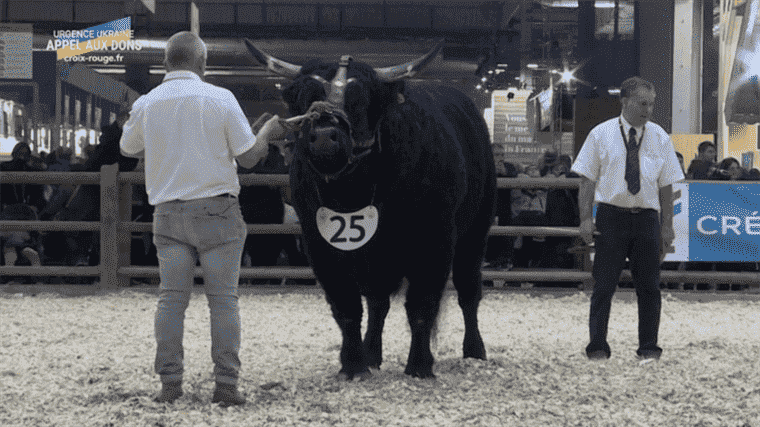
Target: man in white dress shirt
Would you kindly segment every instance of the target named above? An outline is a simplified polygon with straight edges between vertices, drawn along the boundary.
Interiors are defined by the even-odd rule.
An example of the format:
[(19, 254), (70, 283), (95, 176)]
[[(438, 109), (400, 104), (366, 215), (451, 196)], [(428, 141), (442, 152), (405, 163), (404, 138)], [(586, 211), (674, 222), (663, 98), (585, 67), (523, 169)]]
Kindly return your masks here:
[(229, 90), (205, 83), (203, 79), (207, 54), (206, 46), (198, 36), (190, 32), (179, 32), (169, 39), (165, 53), (166, 74), (163, 83), (133, 103), (128, 121), (124, 125), (120, 143), (122, 154), (133, 157), (145, 157), (146, 191), (150, 204), (155, 206), (153, 232), (158, 254), (161, 285), (155, 320), (156, 349), (155, 370), (161, 377), (162, 389), (156, 400), (160, 402), (172, 402), (182, 395), (183, 357), (183, 324), (193, 285), (196, 260), (200, 260), (210, 312), (212, 350), (216, 387), (212, 401), (223, 405), (242, 404), (247, 401), (237, 388), (239, 373), (240, 322), (237, 291), (242, 252), (247, 231), (237, 199), (240, 189), (235, 160), (249, 169), (268, 153), (268, 143), (283, 139), (285, 132), (277, 116), (272, 117), (255, 137), (235, 97)]
[[(631, 77), (621, 84), (622, 115), (603, 122), (592, 129), (571, 169), (583, 177), (579, 193), (580, 233), (587, 245), (594, 240), (594, 232), (598, 231), (593, 269), (594, 287), (591, 299), (589, 326), (590, 330), (590, 342), (585, 350), (589, 359), (605, 359), (610, 357), (612, 351), (606, 339), (612, 298), (618, 285), (620, 275), (628, 257), (638, 299), (639, 337), (638, 357), (645, 359), (658, 359), (663, 351), (657, 344), (661, 306), (660, 281), (660, 266), (674, 238), (673, 225), (672, 184), (684, 178), (671, 139), (662, 127), (649, 121), (654, 107), (655, 91), (653, 84), (638, 77)], [(596, 222), (592, 217), (593, 205), (597, 204)]]

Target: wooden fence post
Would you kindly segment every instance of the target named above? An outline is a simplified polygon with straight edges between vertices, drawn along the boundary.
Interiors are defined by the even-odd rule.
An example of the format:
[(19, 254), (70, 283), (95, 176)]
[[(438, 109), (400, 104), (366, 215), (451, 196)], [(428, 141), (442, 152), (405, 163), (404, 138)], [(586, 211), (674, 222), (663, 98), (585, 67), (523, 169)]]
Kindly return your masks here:
[(101, 288), (117, 288), (129, 285), (129, 278), (118, 274), (119, 267), (129, 265), (129, 241), (124, 242), (124, 233), (120, 232), (120, 223), (122, 219), (120, 208), (122, 196), (118, 179), (118, 164), (104, 165), (101, 169), (100, 195), (101, 231), (100, 235), (101, 257), (99, 265), (101, 280)]

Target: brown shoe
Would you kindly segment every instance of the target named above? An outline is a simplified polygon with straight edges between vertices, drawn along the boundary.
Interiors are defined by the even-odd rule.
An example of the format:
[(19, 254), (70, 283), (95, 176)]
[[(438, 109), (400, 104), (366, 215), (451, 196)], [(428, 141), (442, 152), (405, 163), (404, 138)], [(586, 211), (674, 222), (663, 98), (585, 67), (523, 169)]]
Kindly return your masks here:
[(241, 405), (246, 403), (246, 399), (238, 390), (236, 385), (217, 383), (212, 399), (212, 403), (220, 403), (220, 406), (225, 407), (233, 405)]
[(155, 402), (162, 403), (173, 403), (177, 399), (183, 395), (182, 386), (182, 382), (175, 382), (163, 383), (161, 392), (154, 399)]

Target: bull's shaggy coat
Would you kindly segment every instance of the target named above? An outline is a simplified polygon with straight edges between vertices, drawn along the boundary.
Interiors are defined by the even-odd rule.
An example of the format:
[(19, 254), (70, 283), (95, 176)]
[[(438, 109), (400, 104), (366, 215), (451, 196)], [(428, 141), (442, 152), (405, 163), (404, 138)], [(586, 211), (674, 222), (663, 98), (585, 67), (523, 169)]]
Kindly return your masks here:
[[(348, 378), (369, 376), (369, 367), (379, 367), (382, 361), (382, 330), (391, 295), (399, 289), (404, 277), (409, 283), (405, 304), (412, 336), (410, 351), (405, 372), (416, 377), (432, 377), (433, 357), (430, 348), (431, 331), (437, 318), (441, 297), (451, 270), (465, 320), (464, 357), (486, 358), (485, 348), (478, 329), (477, 310), (481, 295), (481, 268), (488, 231), (494, 215), (496, 183), (492, 151), (486, 123), (473, 102), (460, 91), (443, 85), (399, 81), (383, 82), (370, 66), (352, 61), (347, 68), (347, 79), (355, 78), (345, 88), (344, 110), (351, 129), (337, 129), (361, 143), (376, 135), (371, 153), (338, 177), (325, 177), (345, 166), (345, 151), (315, 148), (307, 132), (297, 138), (290, 176), (294, 206), (302, 225), (307, 255), (343, 335), (340, 377)], [(335, 248), (318, 232), (316, 215), (321, 206), (337, 212), (354, 212), (370, 205), (375, 206), (379, 213), (377, 232), (365, 245), (350, 251)], [(300, 74), (282, 93), (292, 116), (304, 115), (315, 102), (327, 99), (325, 81), (330, 82), (336, 75), (338, 64), (325, 64), (315, 60), (302, 65)], [(368, 327), (363, 343), (361, 336), (362, 296), (366, 296), (369, 314)]]

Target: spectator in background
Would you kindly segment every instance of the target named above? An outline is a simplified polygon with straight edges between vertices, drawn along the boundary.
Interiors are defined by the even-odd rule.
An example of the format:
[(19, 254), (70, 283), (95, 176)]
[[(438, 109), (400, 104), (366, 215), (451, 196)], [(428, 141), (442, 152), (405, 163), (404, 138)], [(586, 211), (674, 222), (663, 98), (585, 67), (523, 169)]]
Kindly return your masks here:
[[(2, 183), (0, 186), (0, 211), (5, 206), (16, 204), (27, 204), (33, 207), (38, 212), (43, 208), (46, 202), (44, 196), (44, 186), (39, 184), (9, 183)], [(0, 163), (0, 171), (15, 172), (26, 172), (41, 171), (45, 170), (44, 162), (33, 154), (28, 143), (22, 141), (17, 143), (12, 150), (11, 154), (12, 160)]]
[[(486, 255), (486, 261), (490, 268), (501, 269), (510, 269), (513, 263), (514, 251), (514, 236), (489, 236), (487, 244)], [(497, 193), (496, 224), (500, 226), (507, 226), (512, 225), (511, 196), (512, 189), (508, 188), (498, 188)], [(498, 178), (512, 178), (517, 177), (517, 169), (514, 164), (502, 161), (504, 159), (498, 156), (495, 160), (496, 170)]]
[[(13, 183), (1, 183), (0, 188), (0, 220), (36, 220), (38, 209), (43, 208), (45, 203), (43, 186), (35, 184)], [(29, 232), (25, 230), (14, 230), (0, 233), (0, 246), (2, 250), (3, 265), (13, 266), (20, 258), (28, 260), (31, 265), (40, 266), (38, 235), (36, 231)], [(44, 170), (32, 162), (32, 151), (27, 142), (18, 142), (11, 151), (12, 160), (0, 163), (0, 171), (9, 172), (27, 172)]]
[(572, 160), (570, 156), (566, 154), (558, 156), (557, 162), (555, 162), (551, 172), (555, 177), (570, 177), (571, 172)]
[(715, 144), (710, 141), (704, 141), (699, 144), (697, 157), (690, 163), (686, 176), (687, 179), (694, 180), (706, 180), (711, 179), (710, 176), (712, 174), (715, 167), (716, 155), (716, 149)]
[[(546, 224), (552, 226), (577, 227), (580, 222), (578, 208), (577, 189), (563, 188), (557, 188), (548, 190), (546, 206)], [(567, 252), (573, 245), (574, 237), (547, 237), (542, 255), (541, 266), (549, 268), (573, 269), (575, 261), (574, 255)], [(551, 167), (547, 177), (566, 178), (570, 171), (571, 163), (570, 157), (562, 154)], [(544, 286), (556, 286), (563, 287), (575, 285), (570, 282), (545, 282)]]
[(557, 164), (558, 158), (558, 154), (554, 151), (546, 151), (540, 158), (538, 164), (538, 168), (540, 172), (540, 176), (545, 176), (550, 173), (552, 168)]
[(711, 175), (710, 179), (725, 181), (739, 181), (745, 179), (745, 171), (741, 166), (738, 160), (732, 157), (728, 157), (721, 161)]
[[(248, 224), (282, 224), (285, 209), (280, 190), (277, 186), (247, 185), (241, 185), (239, 197), (239, 202), (244, 221)], [(247, 234), (243, 251), (250, 257), (251, 267), (275, 266), (284, 246), (284, 240), (287, 236), (276, 234), (254, 234)], [(280, 174), (287, 173), (288, 169), (284, 164), (284, 159), (276, 146), (270, 144), (266, 158), (261, 159), (253, 168), (246, 168), (238, 165), (238, 174), (243, 175), (252, 173), (267, 174)], [(281, 278), (255, 278), (250, 283), (255, 285), (280, 284)]]
[[(547, 189), (516, 189), (512, 191), (512, 225), (527, 226), (543, 226), (547, 224), (546, 217)], [(527, 236), (518, 236), (515, 240), (515, 249), (521, 249), (515, 252), (515, 267), (538, 267), (545, 242), (543, 238)], [(541, 178), (540, 170), (538, 165), (527, 165), (523, 174), (518, 174), (518, 178)]]
[[(77, 185), (64, 183), (47, 185), (46, 192), (51, 195), (47, 198), (47, 203), (44, 209), (40, 212), (39, 216), (41, 220), (49, 220), (57, 213), (64, 208), (75, 189)], [(47, 170), (51, 172), (67, 172), (71, 171), (71, 162), (72, 150), (64, 147), (60, 147), (51, 153), (52, 157)]]
[(686, 172), (684, 164), (684, 159), (683, 155), (679, 152), (676, 152), (676, 156), (678, 160), (683, 173), (686, 175)]
[(119, 148), (119, 142), (122, 135), (122, 129), (124, 125), (129, 118), (129, 108), (125, 106), (117, 116), (112, 124), (102, 127), (98, 145), (94, 146), (94, 150), (89, 154), (85, 163), (85, 170), (94, 172), (99, 171), (103, 165), (107, 165), (119, 163), (119, 171), (124, 172), (133, 171), (138, 163), (139, 159), (127, 157), (122, 155)]

